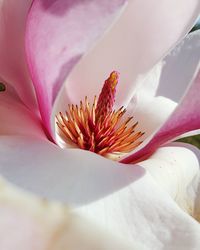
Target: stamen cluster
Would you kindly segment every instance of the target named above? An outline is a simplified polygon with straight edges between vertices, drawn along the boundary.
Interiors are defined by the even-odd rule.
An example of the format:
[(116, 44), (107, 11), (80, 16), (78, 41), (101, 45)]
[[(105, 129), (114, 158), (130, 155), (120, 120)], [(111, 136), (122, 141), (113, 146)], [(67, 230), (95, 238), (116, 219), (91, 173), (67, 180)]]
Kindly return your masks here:
[(145, 133), (139, 132), (135, 132), (135, 129), (138, 123), (131, 124), (133, 117), (129, 117), (124, 120), (123, 117), (126, 111), (122, 106), (118, 111), (112, 110), (115, 99), (116, 86), (118, 81), (119, 75), (115, 70), (106, 81), (97, 102), (96, 95), (91, 106), (86, 96), (84, 102), (80, 101), (80, 105), (68, 105), (68, 109), (64, 114), (61, 112), (56, 116), (57, 120), (56, 122), (60, 132), (66, 143), (73, 145), (82, 149), (91, 151), (104, 156), (115, 159), (119, 157), (123, 154), (131, 151), (139, 145), (142, 141), (137, 140)]

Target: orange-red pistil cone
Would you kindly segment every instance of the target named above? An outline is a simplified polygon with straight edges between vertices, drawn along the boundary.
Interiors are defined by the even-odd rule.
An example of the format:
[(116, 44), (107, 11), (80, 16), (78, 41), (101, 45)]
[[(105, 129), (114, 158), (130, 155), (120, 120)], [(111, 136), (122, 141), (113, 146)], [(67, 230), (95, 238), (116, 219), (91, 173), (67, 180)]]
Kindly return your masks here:
[(105, 82), (98, 99), (95, 97), (91, 107), (86, 96), (84, 102), (80, 101), (80, 105), (68, 105), (68, 109), (65, 114), (60, 112), (56, 117), (57, 119), (56, 123), (62, 136), (65, 142), (73, 145), (82, 149), (88, 150), (112, 159), (119, 159), (123, 155), (131, 151), (141, 143), (140, 137), (145, 133), (139, 132), (135, 132), (135, 128), (138, 123), (133, 123), (132, 121), (133, 117), (128, 117), (122, 122), (122, 118), (125, 114), (126, 110), (122, 107), (116, 111), (112, 109), (115, 101), (116, 88), (119, 78), (119, 72), (113, 71)]

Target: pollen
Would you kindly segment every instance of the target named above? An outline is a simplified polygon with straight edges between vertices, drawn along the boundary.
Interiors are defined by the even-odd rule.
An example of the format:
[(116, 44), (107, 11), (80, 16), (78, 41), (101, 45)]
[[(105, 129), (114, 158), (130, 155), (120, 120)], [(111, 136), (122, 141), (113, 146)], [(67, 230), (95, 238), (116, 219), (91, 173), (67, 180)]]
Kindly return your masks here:
[(134, 122), (132, 117), (126, 117), (126, 110), (123, 106), (117, 110), (113, 109), (115, 101), (116, 89), (119, 79), (119, 74), (117, 71), (113, 71), (105, 82), (98, 98), (94, 95), (93, 103), (90, 104), (87, 97), (77, 105), (69, 104), (65, 113), (59, 112), (56, 117), (56, 122), (59, 134), (65, 142), (73, 147), (77, 147), (84, 150), (88, 150), (114, 160), (117, 160), (137, 147), (142, 143), (141, 137), (145, 134), (137, 129), (138, 122)]

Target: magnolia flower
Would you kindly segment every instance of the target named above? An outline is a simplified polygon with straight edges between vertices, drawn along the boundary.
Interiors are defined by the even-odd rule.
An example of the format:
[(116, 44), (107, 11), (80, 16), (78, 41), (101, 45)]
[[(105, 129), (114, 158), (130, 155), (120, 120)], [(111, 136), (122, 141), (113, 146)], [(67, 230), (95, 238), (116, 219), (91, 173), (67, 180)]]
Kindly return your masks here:
[[(0, 0), (0, 75), (2, 90), (0, 94), (0, 113), (1, 117), (0, 132), (0, 163), (1, 175), (10, 182), (1, 181), (0, 204), (0, 249), (40, 250), (47, 249), (166, 249), (200, 249), (200, 227), (198, 222), (200, 210), (199, 197), (199, 173), (198, 150), (183, 143), (169, 143), (179, 137), (189, 132), (195, 134), (200, 128), (199, 100), (198, 93), (200, 89), (199, 56), (199, 32), (192, 33), (169, 54), (163, 58), (188, 32), (198, 16), (200, 5), (198, 0), (186, 1), (131, 1), (119, 0), (107, 1), (27, 0), (5, 0)], [(42, 199), (19, 189), (19, 187), (36, 194)], [(67, 208), (63, 205), (46, 199), (56, 200), (67, 204)], [(87, 95), (86, 102), (76, 107), (79, 103)], [(88, 103), (93, 101), (95, 95), (94, 105), (89, 107)]]

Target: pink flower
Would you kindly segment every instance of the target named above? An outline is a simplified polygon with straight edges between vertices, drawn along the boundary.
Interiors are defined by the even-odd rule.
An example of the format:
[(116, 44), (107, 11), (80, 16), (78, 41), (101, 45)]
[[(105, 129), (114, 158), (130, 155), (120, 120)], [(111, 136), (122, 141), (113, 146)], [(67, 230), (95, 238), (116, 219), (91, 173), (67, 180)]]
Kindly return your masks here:
[[(71, 208), (66, 211), (64, 205), (42, 200), (11, 186), (2, 180), (0, 195), (0, 249), (41, 250), (46, 249), (50, 246), (54, 249), (114, 249), (198, 249), (200, 245), (200, 227), (198, 222), (200, 213), (199, 194), (199, 173), (198, 150), (185, 144), (170, 142), (189, 132), (197, 133), (200, 128), (199, 97), (200, 86), (199, 57), (200, 53), (199, 32), (192, 33), (169, 54), (170, 50), (187, 34), (198, 16), (200, 5), (198, 0), (186, 1), (162, 1), (88, 0), (42, 0), (28, 1), (0, 0), (0, 80), (7, 89), (0, 93), (0, 113), (1, 117), (0, 132), (0, 167), (2, 176), (10, 182), (41, 197), (64, 202)], [(55, 115), (66, 110), (68, 104), (76, 104), (86, 96), (91, 100), (101, 89), (101, 84), (114, 69), (120, 72), (120, 81), (118, 85), (114, 109), (123, 106), (127, 108), (126, 117), (134, 115), (134, 121), (138, 121), (137, 130), (145, 132), (142, 143), (131, 152), (121, 158), (119, 162), (110, 160), (91, 152), (75, 148), (60, 148), (56, 131)]]

